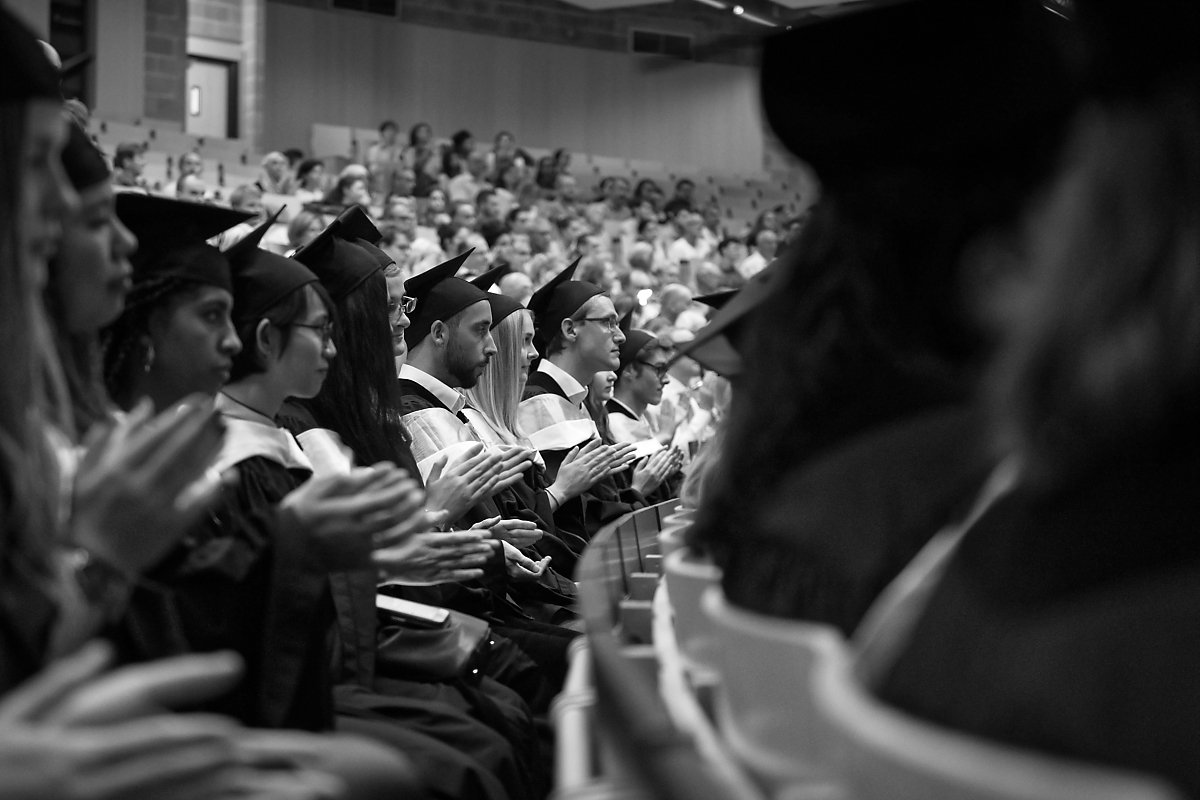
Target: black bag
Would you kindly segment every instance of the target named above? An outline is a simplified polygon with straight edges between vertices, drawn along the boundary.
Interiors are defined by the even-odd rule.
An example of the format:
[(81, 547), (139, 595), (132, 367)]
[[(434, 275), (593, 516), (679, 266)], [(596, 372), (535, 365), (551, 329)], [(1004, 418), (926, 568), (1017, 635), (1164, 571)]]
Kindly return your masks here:
[(376, 596), (379, 618), (379, 634), (377, 638), (376, 669), (380, 676), (419, 681), (437, 681), (462, 680), (474, 683), (479, 680), (490, 657), (493, 639), (489, 624), (484, 620), (459, 612), (380, 594)]

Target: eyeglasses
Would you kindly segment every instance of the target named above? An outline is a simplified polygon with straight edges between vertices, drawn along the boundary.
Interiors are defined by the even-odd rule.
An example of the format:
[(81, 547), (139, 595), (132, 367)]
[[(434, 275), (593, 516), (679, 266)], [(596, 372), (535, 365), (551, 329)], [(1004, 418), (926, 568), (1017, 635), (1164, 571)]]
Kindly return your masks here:
[(333, 332), (334, 326), (333, 322), (328, 322), (318, 325), (294, 322), (290, 327), (295, 327), (306, 328), (315, 331), (319, 335), (322, 346), (328, 346), (332, 341)]
[(638, 360), (639, 364), (649, 367), (656, 373), (659, 378), (663, 378), (667, 375), (669, 368), (669, 364), (666, 363), (658, 364), (646, 361)]
[(619, 328), (620, 322), (619, 318), (614, 315), (600, 318), (577, 318), (574, 322), (594, 322), (607, 329), (608, 333), (613, 333)]
[(389, 298), (387, 307), (389, 315), (395, 316), (400, 313), (407, 314), (412, 314), (417, 306), (417, 298), (410, 296), (404, 296), (399, 300)]

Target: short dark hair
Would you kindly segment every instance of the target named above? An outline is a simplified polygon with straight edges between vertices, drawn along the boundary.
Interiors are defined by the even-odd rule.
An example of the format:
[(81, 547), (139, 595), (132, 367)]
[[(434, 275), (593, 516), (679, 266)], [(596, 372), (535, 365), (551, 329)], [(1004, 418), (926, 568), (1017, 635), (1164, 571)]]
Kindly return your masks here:
[(126, 143), (119, 144), (116, 148), (113, 159), (113, 163), (114, 169), (123, 169), (127, 163), (143, 152), (142, 146), (137, 143)]
[(389, 128), (397, 132), (399, 131), (399, 125), (393, 120), (388, 119), (380, 123), (378, 130), (382, 134)]
[(717, 252), (722, 255), (730, 245), (735, 244), (744, 243), (742, 239), (735, 237), (729, 237), (727, 236), (720, 241), (717, 247)]
[(334, 305), (329, 295), (319, 282), (306, 284), (294, 290), (261, 314), (254, 317), (235, 321), (236, 332), (243, 345), (241, 351), (234, 357), (229, 381), (236, 381), (249, 375), (264, 372), (266, 368), (255, 347), (255, 333), (260, 321), (264, 319), (282, 330), (282, 348), (285, 352), (289, 345), (292, 331), (290, 326), (305, 316), (312, 306), (308, 289), (312, 290), (333, 319)]

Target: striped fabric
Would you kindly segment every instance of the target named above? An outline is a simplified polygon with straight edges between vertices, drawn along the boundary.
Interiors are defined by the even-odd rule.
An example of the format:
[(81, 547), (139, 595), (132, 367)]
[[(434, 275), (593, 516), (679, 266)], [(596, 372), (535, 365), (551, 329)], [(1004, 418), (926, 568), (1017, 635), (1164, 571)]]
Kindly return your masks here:
[(518, 411), (518, 422), (521, 432), (527, 436), (534, 448), (540, 451), (569, 450), (599, 435), (594, 422), (583, 408), (572, 404), (557, 394), (545, 393), (533, 396), (521, 402)]
[(427, 480), (434, 463), (442, 456), (446, 456), (448, 464), (467, 458), (470, 450), (477, 449), (479, 444), (469, 426), (465, 424), (454, 414), (441, 406), (410, 412), (404, 416), (404, 422), (412, 437), (412, 450), (423, 480)]
[(213, 467), (221, 473), (252, 457), (265, 457), (289, 469), (313, 470), (312, 464), (289, 431), (265, 423), (224, 416), (225, 436), (222, 447)]

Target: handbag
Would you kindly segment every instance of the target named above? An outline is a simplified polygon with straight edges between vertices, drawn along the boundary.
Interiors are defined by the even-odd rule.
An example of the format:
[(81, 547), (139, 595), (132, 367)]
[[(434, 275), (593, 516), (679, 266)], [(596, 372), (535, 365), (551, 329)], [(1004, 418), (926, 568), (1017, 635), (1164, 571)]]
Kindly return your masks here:
[(462, 680), (474, 683), (479, 681), (490, 658), (494, 642), (488, 622), (460, 612), (406, 600), (382, 593), (376, 595), (379, 621), (376, 654), (376, 670), (379, 675), (399, 679), (436, 682)]

